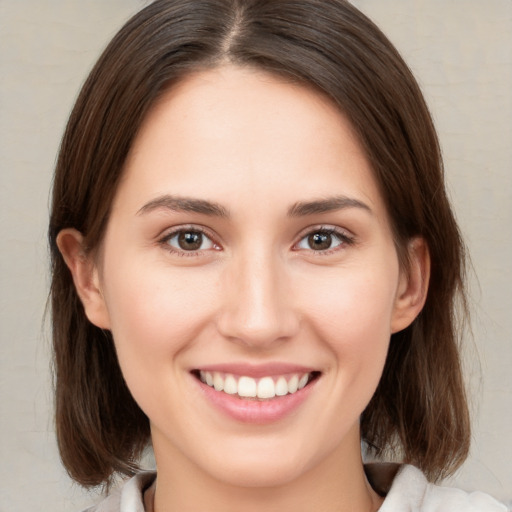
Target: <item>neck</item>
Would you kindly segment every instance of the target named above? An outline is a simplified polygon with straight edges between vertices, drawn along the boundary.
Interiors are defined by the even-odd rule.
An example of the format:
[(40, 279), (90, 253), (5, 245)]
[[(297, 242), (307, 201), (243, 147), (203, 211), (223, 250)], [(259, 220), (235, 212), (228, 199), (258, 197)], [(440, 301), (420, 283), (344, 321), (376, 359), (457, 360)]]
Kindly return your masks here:
[(211, 512), (254, 512), (264, 510), (268, 512), (290, 512), (314, 510), (320, 512), (375, 512), (383, 501), (371, 487), (366, 478), (360, 452), (359, 431), (353, 442), (334, 450), (320, 462), (290, 481), (274, 485), (253, 487), (245, 485), (234, 485), (229, 482), (219, 480), (203, 471), (186, 459), (176, 449), (171, 458), (167, 449), (164, 458), (155, 445), (155, 456), (157, 461), (158, 475), (154, 492), (153, 512), (193, 511), (200, 510)]

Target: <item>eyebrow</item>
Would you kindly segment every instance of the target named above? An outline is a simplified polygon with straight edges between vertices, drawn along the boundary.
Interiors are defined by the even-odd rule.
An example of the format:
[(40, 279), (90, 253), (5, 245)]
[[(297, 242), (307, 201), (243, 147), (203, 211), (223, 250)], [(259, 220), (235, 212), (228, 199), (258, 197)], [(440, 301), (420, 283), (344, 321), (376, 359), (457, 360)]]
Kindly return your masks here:
[[(191, 212), (215, 217), (226, 218), (230, 217), (229, 211), (223, 206), (218, 203), (207, 200), (194, 198), (169, 195), (163, 195), (150, 201), (137, 211), (137, 215), (146, 214), (159, 209), (167, 209), (178, 212)], [(344, 196), (336, 196), (316, 200), (296, 202), (288, 210), (287, 215), (290, 217), (302, 217), (317, 214), (321, 214), (349, 208), (358, 208), (366, 211), (372, 213), (371, 208), (363, 202), (357, 199)]]
[(192, 212), (217, 217), (228, 218), (230, 213), (221, 205), (217, 203), (205, 200), (193, 198), (168, 195), (163, 195), (146, 203), (137, 213), (139, 215), (148, 213), (160, 209), (167, 209), (179, 212)]
[(288, 211), (288, 216), (293, 217), (299, 217), (325, 213), (350, 208), (358, 208), (366, 211), (371, 214), (372, 212), (371, 208), (365, 203), (357, 199), (344, 196), (336, 196), (310, 201), (302, 202), (298, 202), (291, 206)]

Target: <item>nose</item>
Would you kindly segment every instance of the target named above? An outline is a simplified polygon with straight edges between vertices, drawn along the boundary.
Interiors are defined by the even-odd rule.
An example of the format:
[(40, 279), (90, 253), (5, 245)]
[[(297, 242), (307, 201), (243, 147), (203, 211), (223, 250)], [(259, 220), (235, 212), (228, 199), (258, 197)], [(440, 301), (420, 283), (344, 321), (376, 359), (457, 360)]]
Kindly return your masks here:
[(231, 341), (253, 348), (268, 348), (293, 337), (299, 329), (299, 316), (294, 307), (286, 265), (269, 250), (259, 254), (241, 255), (233, 261), (224, 277), (222, 302), (218, 318), (218, 329), (220, 334)]

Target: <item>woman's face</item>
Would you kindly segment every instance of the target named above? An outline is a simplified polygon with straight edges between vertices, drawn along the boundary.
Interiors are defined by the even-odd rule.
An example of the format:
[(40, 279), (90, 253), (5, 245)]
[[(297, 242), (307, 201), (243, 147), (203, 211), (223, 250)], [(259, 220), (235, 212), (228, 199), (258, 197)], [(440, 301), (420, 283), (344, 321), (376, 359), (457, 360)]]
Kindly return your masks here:
[(98, 291), (96, 298), (84, 303), (90, 319), (101, 327), (111, 329), (124, 377), (136, 401), (149, 418), (158, 467), (171, 461), (230, 483), (253, 486), (286, 483), (314, 469), (359, 456), (359, 417), (374, 392), (383, 369), (391, 333), (405, 327), (414, 316), (405, 306), (409, 283), (400, 270), (385, 207), (367, 160), (347, 121), (327, 98), (311, 90), (258, 71), (227, 66), (194, 74), (167, 92), (147, 117), (131, 151), (117, 194), (92, 280)]

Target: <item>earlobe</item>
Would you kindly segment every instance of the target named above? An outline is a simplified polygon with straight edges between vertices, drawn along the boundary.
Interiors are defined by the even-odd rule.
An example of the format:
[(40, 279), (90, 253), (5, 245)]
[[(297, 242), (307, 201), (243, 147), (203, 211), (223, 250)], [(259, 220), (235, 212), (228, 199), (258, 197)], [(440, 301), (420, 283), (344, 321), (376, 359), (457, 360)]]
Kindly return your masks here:
[(83, 305), (87, 318), (95, 325), (103, 329), (110, 329), (109, 315), (103, 295), (101, 291), (97, 266), (90, 255), (87, 255), (84, 249), (82, 233), (70, 227), (59, 232), (56, 242), (66, 264), (71, 272), (77, 293)]
[(413, 238), (408, 245), (408, 250), (409, 268), (401, 271), (401, 275), (396, 297), (391, 326), (391, 332), (394, 333), (403, 330), (411, 324), (421, 311), (425, 303), (427, 296), (430, 274), (430, 257), (428, 247), (423, 238)]

